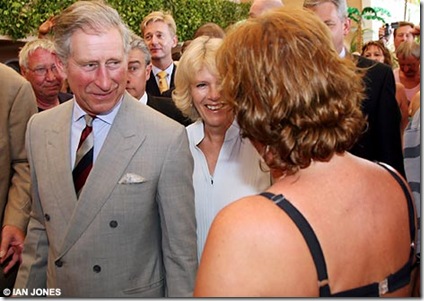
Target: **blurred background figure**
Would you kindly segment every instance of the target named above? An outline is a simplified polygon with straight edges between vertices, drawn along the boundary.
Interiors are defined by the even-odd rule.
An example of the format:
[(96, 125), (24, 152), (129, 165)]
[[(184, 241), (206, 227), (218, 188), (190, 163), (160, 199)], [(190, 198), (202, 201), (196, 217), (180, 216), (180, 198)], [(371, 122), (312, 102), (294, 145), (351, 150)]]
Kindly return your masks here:
[(225, 36), (225, 32), (223, 28), (221, 28), (218, 24), (211, 22), (209, 22), (202, 25), (198, 28), (194, 34), (193, 39), (196, 39), (197, 37), (204, 36), (219, 38), (223, 39)]
[(254, 18), (271, 9), (278, 8), (284, 6), (283, 1), (281, 0), (253, 0), (249, 11), (249, 16), (250, 18)]
[[(392, 58), (390, 52), (386, 47), (381, 41), (370, 41), (364, 45), (362, 49), (361, 55), (369, 59), (377, 61), (388, 65), (392, 68)], [(409, 117), (408, 112), (409, 102), (406, 95), (405, 87), (400, 83), (396, 81), (396, 99), (400, 109), (402, 117), (401, 122), (401, 135), (403, 135), (405, 129), (409, 121)]]
[[(414, 197), (418, 220), (417, 227), (418, 225), (417, 246), (416, 245), (417, 252), (417, 257), (420, 258), (421, 238), (421, 222), (420, 218), (421, 212), (421, 146), (420, 117), (420, 90), (414, 96), (411, 102), (412, 107), (410, 112), (411, 116), (411, 120), (406, 129), (404, 135), (404, 157), (406, 177)], [(419, 296), (421, 295), (420, 286), (420, 277), (417, 277), (416, 283), (414, 289), (414, 295)], [(421, 273), (420, 269), (418, 269), (417, 273)]]
[[(224, 29), (217, 24), (212, 22), (208, 22), (200, 26), (195, 32), (193, 36), (193, 40), (194, 39), (200, 36), (206, 36), (218, 38), (223, 38), (225, 37), (225, 33)], [(188, 46), (192, 40), (185, 40), (183, 44), (181, 50), (181, 55), (185, 50)]]
[(218, 213), (211, 227), (198, 271), (194, 297), (278, 297), (359, 296), (410, 296), (415, 274), (410, 268), (416, 262), (414, 244), (416, 239), (414, 206), (406, 181), (392, 168), (385, 164), (362, 159), (347, 152), (365, 127), (366, 121), (360, 109), (365, 86), (353, 61), (340, 58), (334, 46), (328, 27), (316, 16), (308, 10), (282, 8), (249, 20), (229, 31), (217, 55), (217, 65), (222, 81), (222, 96), (234, 106), (241, 134), (252, 141), (273, 173), (275, 182), (266, 192), (243, 198), (228, 205)]
[(406, 41), (411, 42), (413, 41), (414, 37), (414, 29), (415, 27), (413, 23), (404, 21), (400, 21), (397, 28), (394, 28), (393, 35), (393, 39), (395, 50), (397, 50), (397, 49), (401, 43)]
[(357, 67), (366, 71), (362, 79), (366, 87), (364, 100), (361, 105), (361, 109), (367, 119), (367, 127), (358, 140), (349, 151), (353, 154), (362, 158), (372, 161), (377, 161), (386, 163), (393, 167), (405, 177), (402, 147), (402, 141), (400, 129), (401, 125), (401, 114), (396, 99), (396, 90), (394, 77), (392, 69), (388, 66), (365, 58), (359, 55), (354, 55), (348, 52), (344, 45), (344, 38), (349, 34), (351, 26), (351, 20), (348, 16), (348, 8), (346, 0), (304, 0), (303, 7), (312, 10), (330, 30), (335, 48), (340, 57), (354, 61)]
[(413, 97), (420, 89), (420, 45), (414, 41), (410, 42), (406, 41), (400, 44), (396, 50), (396, 56), (400, 67), (393, 70), (396, 82), (398, 82), (404, 85), (407, 98), (409, 103), (410, 103)]
[(220, 78), (217, 72), (215, 59), (217, 51), (223, 39), (202, 36), (193, 40), (182, 56), (176, 74), (175, 83), (176, 87), (173, 93), (173, 98), (178, 108), (195, 122), (187, 128), (190, 148), (194, 161), (193, 183), (195, 192), (195, 205), (197, 225), (198, 253), (199, 261), (202, 254), (204, 244), (212, 221), (218, 212), (229, 203), (243, 196), (259, 192), (269, 187), (271, 180), (269, 172), (263, 171), (260, 165), (260, 156), (249, 140), (240, 138), (240, 129), (235, 119), (233, 108), (221, 95), (219, 90)]
[(73, 94), (60, 92), (63, 85), (63, 76), (56, 67), (56, 57), (54, 45), (52, 41), (48, 39), (36, 39), (25, 44), (19, 53), (19, 62), (22, 75), (30, 82), (36, 95), (38, 111), (41, 111), (52, 108), (72, 98)]
[[(415, 37), (420, 36), (420, 25), (414, 25), (414, 23), (405, 21), (398, 21), (379, 28), (379, 40), (393, 51), (391, 51), (392, 60), (393, 60), (392, 64), (393, 68), (398, 68), (398, 62), (397, 58), (395, 54), (396, 50), (401, 43), (405, 41), (409, 41), (409, 42), (413, 41)], [(393, 43), (389, 45), (389, 38), (393, 32)]]
[(141, 32), (145, 42), (149, 49), (151, 55), (152, 65), (152, 76), (147, 80), (146, 90), (148, 94), (155, 96), (166, 96), (171, 97), (172, 90), (174, 89), (174, 79), (176, 67), (173, 61), (172, 54), (172, 49), (177, 46), (178, 40), (176, 32), (176, 24), (171, 14), (160, 11), (155, 11), (146, 16), (141, 23)]
[(39, 26), (38, 31), (38, 37), (39, 39), (48, 38), (51, 34), (52, 29), (54, 25), (55, 19), (54, 21), (54, 16), (51, 16)]
[(22, 249), (28, 223), (31, 206), (30, 187), (30, 172), (25, 145), (25, 135), (27, 123), (31, 116), (37, 112), (35, 96), (30, 84), (20, 75), (12, 69), (0, 63), (0, 171), (0, 224), (2, 228), (0, 239), (1, 243), (0, 248), (0, 292), (7, 288), (13, 289), (21, 257)]

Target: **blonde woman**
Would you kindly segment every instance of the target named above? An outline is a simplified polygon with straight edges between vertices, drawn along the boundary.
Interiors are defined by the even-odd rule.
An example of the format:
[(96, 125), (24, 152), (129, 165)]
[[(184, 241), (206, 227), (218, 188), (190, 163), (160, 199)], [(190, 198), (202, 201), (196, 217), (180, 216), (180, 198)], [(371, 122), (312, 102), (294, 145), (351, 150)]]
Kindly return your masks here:
[(213, 219), (222, 208), (238, 198), (259, 192), (269, 187), (271, 178), (268, 172), (262, 170), (260, 164), (261, 157), (249, 140), (240, 138), (240, 129), (235, 119), (233, 108), (220, 94), (220, 78), (217, 72), (215, 58), (218, 49), (222, 43), (222, 39), (203, 36), (193, 40), (181, 57), (176, 74), (173, 98), (178, 108), (195, 122), (187, 127), (190, 148), (194, 161), (193, 183), (195, 194), (195, 205), (197, 225), (198, 247), (198, 257), (200, 261), (204, 243)]

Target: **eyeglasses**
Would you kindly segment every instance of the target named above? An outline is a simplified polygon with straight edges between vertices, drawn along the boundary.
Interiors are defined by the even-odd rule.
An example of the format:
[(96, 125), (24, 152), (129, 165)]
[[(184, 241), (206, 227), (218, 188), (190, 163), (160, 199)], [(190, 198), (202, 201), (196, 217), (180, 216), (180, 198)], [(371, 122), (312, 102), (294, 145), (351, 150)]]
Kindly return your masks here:
[(57, 74), (58, 71), (56, 65), (54, 65), (49, 68), (43, 67), (42, 67), (34, 69), (28, 68), (30, 70), (36, 74), (38, 76), (45, 76), (49, 70), (55, 74)]

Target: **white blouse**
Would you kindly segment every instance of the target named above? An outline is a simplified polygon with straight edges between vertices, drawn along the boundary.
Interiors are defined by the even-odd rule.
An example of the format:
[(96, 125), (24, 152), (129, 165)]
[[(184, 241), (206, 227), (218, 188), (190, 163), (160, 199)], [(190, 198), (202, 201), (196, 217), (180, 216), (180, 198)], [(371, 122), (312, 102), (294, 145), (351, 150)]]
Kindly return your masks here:
[(259, 161), (263, 161), (259, 154), (248, 139), (242, 139), (240, 136), (240, 128), (235, 120), (227, 131), (223, 145), (220, 151), (215, 169), (214, 175), (210, 175), (207, 163), (206, 158), (201, 150), (197, 145), (204, 139), (204, 126), (203, 121), (199, 120), (188, 126), (187, 130), (190, 148), (194, 161), (193, 183), (195, 194), (195, 208), (197, 223), (198, 257), (199, 262), (209, 229), (214, 218), (221, 209), (230, 203), (242, 197), (259, 193), (263, 191), (269, 187), (271, 183), (271, 177), (269, 172), (262, 172)]

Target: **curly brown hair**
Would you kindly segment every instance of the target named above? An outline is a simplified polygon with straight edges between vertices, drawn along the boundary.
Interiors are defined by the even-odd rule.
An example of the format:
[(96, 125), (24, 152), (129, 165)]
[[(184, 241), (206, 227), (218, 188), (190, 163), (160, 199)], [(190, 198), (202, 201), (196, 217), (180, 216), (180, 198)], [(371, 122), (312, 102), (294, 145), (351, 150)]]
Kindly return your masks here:
[(229, 30), (217, 55), (217, 65), (222, 81), (222, 94), (235, 108), (242, 135), (267, 146), (273, 156), (264, 156), (268, 167), (289, 175), (309, 166), (312, 160), (327, 161), (336, 153), (343, 153), (353, 145), (364, 128), (366, 123), (360, 107), (364, 90), (361, 71), (356, 68), (352, 60), (340, 58), (333, 45), (331, 35), (326, 25), (309, 10), (284, 7), (248, 20)]

